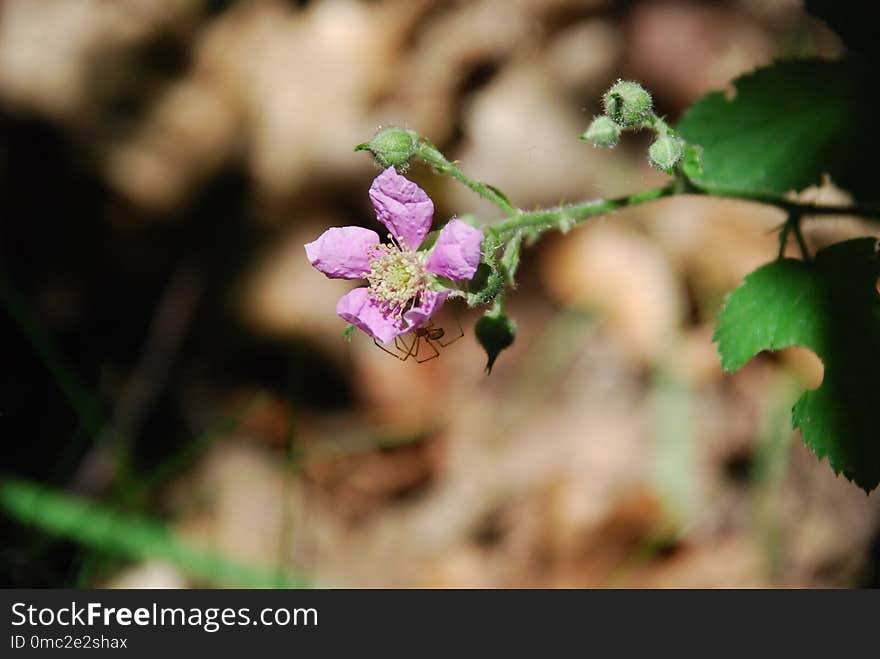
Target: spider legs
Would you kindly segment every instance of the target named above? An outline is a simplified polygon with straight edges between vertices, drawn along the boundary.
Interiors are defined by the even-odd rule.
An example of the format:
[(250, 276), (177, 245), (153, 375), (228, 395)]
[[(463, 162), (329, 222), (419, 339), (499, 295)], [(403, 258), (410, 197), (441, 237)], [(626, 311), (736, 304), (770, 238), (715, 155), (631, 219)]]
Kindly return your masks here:
[(416, 344), (418, 344), (421, 338), (424, 338), (424, 342), (430, 349), (434, 353), (422, 359), (418, 359), (418, 350), (412, 354), (418, 363), (423, 363), (439, 357), (439, 351), (437, 347), (432, 340), (426, 336), (422, 337), (416, 336)]
[[(374, 344), (387, 353), (399, 360), (405, 361), (411, 357), (419, 364), (440, 357), (440, 348), (445, 347), (463, 337), (464, 333), (460, 322), (456, 321), (459, 330), (458, 334), (443, 341), (443, 329), (435, 330), (439, 336), (434, 336), (431, 332), (434, 328), (433, 323), (429, 323), (423, 327), (415, 330), (410, 334), (412, 338), (409, 342), (402, 336), (395, 337), (392, 343), (384, 344), (374, 338)], [(427, 353), (424, 357), (421, 353)]]
[(399, 360), (404, 361), (410, 356), (410, 351), (411, 347), (407, 346), (404, 340), (396, 336), (393, 344), (394, 350), (388, 348), (377, 339), (373, 339), (374, 344), (385, 352)]
[(442, 339), (438, 339), (437, 342), (440, 347), (445, 347), (453, 343), (458, 340), (464, 336), (463, 328), (459, 320), (456, 318), (456, 322), (459, 331), (458, 335), (452, 337), (444, 341)]
[[(418, 361), (417, 357), (420, 347), (420, 335), (414, 335), (412, 342), (408, 344), (406, 340), (401, 336), (395, 337), (393, 343), (387, 345), (374, 338), (373, 343), (385, 352), (402, 361), (406, 361), (408, 358), (412, 357)], [(387, 347), (393, 345), (393, 349)]]

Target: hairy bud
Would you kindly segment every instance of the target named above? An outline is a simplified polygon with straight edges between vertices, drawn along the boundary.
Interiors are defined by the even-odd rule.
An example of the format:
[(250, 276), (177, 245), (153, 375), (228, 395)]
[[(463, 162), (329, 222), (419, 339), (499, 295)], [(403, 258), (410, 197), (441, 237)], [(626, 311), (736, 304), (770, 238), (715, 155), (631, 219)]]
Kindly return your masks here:
[(418, 145), (418, 135), (413, 131), (395, 127), (389, 127), (379, 131), (370, 142), (358, 145), (354, 151), (369, 150), (379, 164), (384, 167), (405, 165), (416, 152)]
[(682, 156), (682, 143), (679, 138), (668, 135), (661, 135), (649, 146), (649, 160), (654, 167), (669, 173)]
[(652, 110), (652, 100), (650, 95), (640, 84), (630, 81), (617, 81), (605, 94), (603, 98), (606, 115), (623, 128), (633, 128), (637, 127), (650, 117)]
[(621, 130), (620, 126), (607, 116), (602, 115), (594, 118), (588, 129), (580, 137), (581, 140), (588, 141), (596, 146), (612, 148), (617, 145), (621, 134)]

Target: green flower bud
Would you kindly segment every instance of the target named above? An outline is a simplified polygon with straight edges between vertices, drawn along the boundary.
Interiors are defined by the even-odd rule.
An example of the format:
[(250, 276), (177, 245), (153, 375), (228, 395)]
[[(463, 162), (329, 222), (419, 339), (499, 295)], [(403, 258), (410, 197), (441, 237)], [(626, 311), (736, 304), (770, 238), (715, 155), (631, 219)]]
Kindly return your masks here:
[(649, 160), (654, 167), (669, 173), (682, 156), (683, 149), (681, 140), (676, 137), (668, 135), (661, 135), (649, 146)]
[(617, 145), (621, 134), (621, 127), (608, 117), (603, 115), (594, 118), (588, 129), (580, 137), (581, 140), (588, 141), (596, 146), (612, 148)]
[(416, 152), (418, 147), (418, 134), (413, 131), (395, 127), (389, 127), (378, 132), (370, 142), (356, 146), (354, 151), (369, 150), (382, 167), (397, 166), (405, 165)]
[(487, 374), (491, 373), (492, 368), (499, 354), (514, 342), (516, 331), (515, 323), (500, 311), (493, 310), (480, 318), (475, 325), (475, 333), (477, 339), (486, 352), (488, 360), (485, 370)]
[(623, 128), (633, 128), (637, 127), (650, 117), (652, 110), (652, 100), (650, 95), (640, 84), (630, 81), (618, 81), (603, 96), (605, 111), (608, 116)]

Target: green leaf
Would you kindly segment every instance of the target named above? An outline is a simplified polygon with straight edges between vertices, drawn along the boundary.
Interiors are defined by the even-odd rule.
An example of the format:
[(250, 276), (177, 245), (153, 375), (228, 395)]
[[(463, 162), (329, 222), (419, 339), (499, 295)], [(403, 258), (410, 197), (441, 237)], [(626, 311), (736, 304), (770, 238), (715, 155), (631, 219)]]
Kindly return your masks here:
[(824, 363), (824, 377), (821, 386), (802, 395), (793, 408), (792, 421), (819, 459), (827, 456), (835, 473), (842, 473), (868, 492), (880, 483), (880, 311), (880, 296), (877, 289), (880, 266), (876, 238), (860, 238), (833, 245), (819, 252), (812, 262), (783, 259), (763, 266), (746, 277), (742, 285), (730, 295), (720, 315), (714, 339), (718, 343), (722, 366), (726, 371), (735, 371), (761, 351), (801, 346), (814, 351)]
[(697, 179), (703, 176), (703, 172), (701, 158), (701, 153), (702, 149), (698, 146), (685, 143), (681, 163), (683, 173), (690, 179)]
[(50, 489), (38, 484), (18, 479), (0, 479), (0, 510), (23, 523), (32, 525), (52, 534), (113, 555), (133, 559), (160, 559), (168, 562), (208, 583), (224, 586), (234, 585), (252, 587), (290, 587), (303, 586), (304, 582), (287, 574), (245, 566), (208, 551), (197, 549), (182, 541), (157, 522)]
[(823, 174), (829, 174), (834, 182), (860, 199), (877, 200), (874, 164), (880, 155), (880, 136), (875, 115), (879, 99), (877, 77), (871, 69), (850, 61), (804, 60), (781, 62), (735, 80), (735, 96), (729, 100), (720, 92), (711, 93), (696, 102), (681, 120), (678, 129), (685, 140), (702, 148), (702, 174), (688, 167), (685, 172), (697, 187), (716, 193), (751, 193), (781, 195), (791, 190), (798, 191), (820, 182)]

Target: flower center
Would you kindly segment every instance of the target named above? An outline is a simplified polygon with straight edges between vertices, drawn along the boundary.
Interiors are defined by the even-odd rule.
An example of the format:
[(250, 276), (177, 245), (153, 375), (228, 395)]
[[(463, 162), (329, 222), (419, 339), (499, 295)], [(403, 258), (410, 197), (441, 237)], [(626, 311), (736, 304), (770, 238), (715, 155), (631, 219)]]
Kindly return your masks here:
[(427, 289), (428, 281), (422, 258), (408, 246), (401, 236), (396, 240), (389, 234), (393, 242), (376, 246), (370, 261), (370, 271), (366, 276), (373, 296), (385, 312), (402, 318), (403, 313), (418, 303), (416, 298)]

